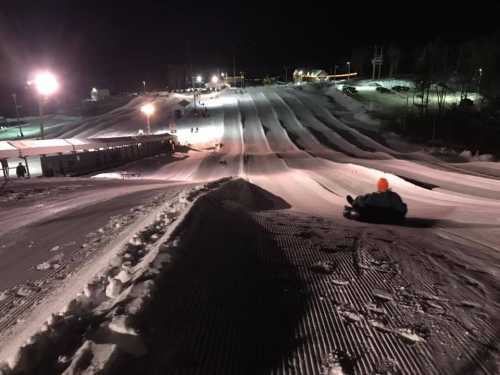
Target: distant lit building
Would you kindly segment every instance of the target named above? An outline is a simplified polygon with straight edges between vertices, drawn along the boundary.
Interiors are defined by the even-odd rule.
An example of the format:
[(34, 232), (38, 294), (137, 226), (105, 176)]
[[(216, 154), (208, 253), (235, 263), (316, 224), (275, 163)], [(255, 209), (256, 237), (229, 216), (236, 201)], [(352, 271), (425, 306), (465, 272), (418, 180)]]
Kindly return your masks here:
[(110, 96), (110, 90), (108, 89), (101, 89), (93, 88), (91, 91), (91, 100), (94, 101), (99, 101), (104, 99)]
[(294, 82), (299, 82), (310, 81), (314, 82), (327, 80), (329, 75), (325, 70), (319, 69), (298, 68), (293, 71), (293, 78)]

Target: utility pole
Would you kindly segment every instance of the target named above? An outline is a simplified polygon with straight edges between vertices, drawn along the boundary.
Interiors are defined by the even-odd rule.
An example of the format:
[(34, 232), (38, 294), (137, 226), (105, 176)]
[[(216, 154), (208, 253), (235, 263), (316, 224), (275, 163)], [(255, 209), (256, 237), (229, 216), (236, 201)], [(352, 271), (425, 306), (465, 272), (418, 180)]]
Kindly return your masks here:
[(22, 126), (20, 122), (19, 115), (19, 107), (17, 103), (17, 96), (14, 92), (12, 95), (15, 106), (16, 113), (16, 117), (19, 129), (20, 137), (22, 138), (24, 137), (22, 129)]
[(383, 51), (382, 47), (378, 48), (375, 44), (374, 51), (374, 56), (371, 62), (372, 62), (372, 79), (375, 79), (377, 75), (379, 80), (381, 76), (381, 70), (383, 62)]
[(477, 89), (479, 95), (481, 91), (481, 83), (483, 70), (484, 69), (480, 68), (478, 70), (479, 75), (478, 80), (478, 87)]
[(44, 128), (43, 109), (43, 102), (45, 98), (40, 94), (39, 95), (38, 105), (39, 109), (40, 127), (40, 139), (44, 140)]
[(191, 55), (190, 41), (189, 40), (186, 42), (187, 56), (189, 65), (191, 81), (191, 87), (194, 88), (194, 84), (193, 67)]
[(383, 61), (383, 47), (380, 47), (380, 55), (379, 53), (380, 64), (378, 65), (379, 69), (378, 74), (378, 79), (382, 78), (381, 77), (381, 72)]
[(235, 46), (233, 46), (233, 82), (236, 82), (236, 63), (235, 50)]

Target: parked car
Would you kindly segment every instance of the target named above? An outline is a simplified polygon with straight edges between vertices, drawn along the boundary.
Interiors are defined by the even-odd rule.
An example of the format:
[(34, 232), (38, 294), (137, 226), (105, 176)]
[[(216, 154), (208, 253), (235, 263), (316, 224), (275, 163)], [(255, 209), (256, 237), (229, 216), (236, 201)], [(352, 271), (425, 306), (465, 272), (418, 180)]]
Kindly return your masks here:
[(391, 93), (391, 90), (381, 86), (376, 88), (376, 91), (380, 93), (387, 94)]
[(345, 94), (352, 95), (356, 94), (357, 93), (357, 89), (355, 87), (351, 86), (344, 86), (342, 89), (342, 90)]
[(392, 86), (392, 90), (396, 91), (397, 92), (407, 92), (411, 89), (409, 88), (411, 87), (398, 85), (393, 87)]

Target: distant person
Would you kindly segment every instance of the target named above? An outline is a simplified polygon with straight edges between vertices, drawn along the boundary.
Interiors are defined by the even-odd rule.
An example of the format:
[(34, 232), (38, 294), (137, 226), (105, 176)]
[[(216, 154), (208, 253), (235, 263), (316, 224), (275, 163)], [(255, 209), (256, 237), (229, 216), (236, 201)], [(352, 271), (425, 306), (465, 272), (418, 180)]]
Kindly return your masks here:
[(16, 173), (18, 178), (25, 178), (27, 171), (24, 165), (20, 162), (16, 168)]
[(3, 172), (4, 177), (7, 179), (9, 178), (9, 168), (7, 159), (1, 159), (1, 164)]
[(190, 128), (192, 134), (194, 132), (194, 128)]
[(198, 133), (199, 132), (199, 128), (197, 127), (196, 126), (195, 132)]
[(390, 222), (398, 222), (403, 221), (407, 212), (407, 206), (402, 200), (400, 196), (389, 188), (389, 184), (387, 178), (380, 178), (377, 183), (377, 192), (359, 196), (354, 199), (348, 194), (347, 200), (351, 207), (347, 206), (344, 215), (349, 218), (358, 219), (364, 221), (385, 223)]
[(172, 139), (168, 139), (170, 140), (168, 141), (170, 146), (170, 149), (172, 154), (175, 153), (175, 144), (173, 140)]

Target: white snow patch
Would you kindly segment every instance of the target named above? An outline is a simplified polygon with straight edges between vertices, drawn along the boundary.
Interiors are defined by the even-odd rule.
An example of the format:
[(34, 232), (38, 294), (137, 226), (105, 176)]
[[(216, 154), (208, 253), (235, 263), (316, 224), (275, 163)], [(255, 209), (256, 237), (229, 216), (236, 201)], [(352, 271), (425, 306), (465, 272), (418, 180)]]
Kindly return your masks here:
[(324, 359), (322, 364), (322, 368), (321, 375), (345, 375), (345, 373), (342, 368), (339, 357), (336, 353), (328, 353), (328, 355)]
[(126, 269), (122, 269), (115, 277), (115, 279), (120, 281), (123, 284), (127, 284), (132, 280), (132, 276), (130, 272)]
[(337, 279), (333, 280), (332, 279), (331, 283), (336, 286), (344, 286), (349, 285), (349, 281), (341, 280), (335, 280)]
[(376, 289), (374, 290), (373, 291), (373, 295), (377, 298), (383, 301), (393, 301), (393, 299), (392, 295), (388, 292), (381, 290)]
[(138, 332), (130, 325), (130, 319), (128, 316), (120, 315), (119, 316), (115, 316), (109, 324), (108, 326), (110, 330), (117, 333), (129, 335), (138, 336)]
[(425, 339), (421, 337), (411, 330), (409, 329), (398, 329), (396, 331), (400, 337), (413, 343), (424, 342), (425, 342)]
[[(172, 234), (178, 223), (182, 221), (197, 197), (208, 190), (205, 185), (179, 195), (174, 203), (167, 203), (137, 222), (131, 229), (133, 236), (118, 239), (109, 245), (113, 251), (107, 251), (104, 256), (87, 269), (80, 271), (80, 279), (93, 280), (85, 285), (80, 292), (60, 309), (58, 315), (51, 313), (44, 323), (40, 323), (38, 332), (29, 337), (27, 344), (2, 348), (8, 354), (2, 356), (9, 359), (6, 367), (18, 371), (35, 366), (43, 360), (45, 351), (55, 349), (44, 346), (48, 340), (47, 336), (57, 329), (57, 322), (68, 317), (72, 317), (98, 315), (102, 316), (109, 313), (118, 303), (123, 304), (125, 315), (115, 316), (97, 331), (96, 335), (106, 335), (108, 344), (100, 346), (90, 341), (85, 341), (72, 358), (67, 374), (85, 373), (78, 368), (83, 363), (91, 363), (86, 368), (104, 368), (116, 354), (117, 348), (133, 355), (144, 355), (146, 349), (139, 334), (130, 323), (130, 317), (142, 313), (147, 302), (151, 299), (154, 283), (150, 278), (157, 274), (161, 265), (172, 259), (164, 253), (160, 256), (160, 246), (165, 243)], [(167, 213), (175, 212), (176, 224), (170, 226), (155, 244), (144, 244), (139, 237), (140, 233), (148, 232), (152, 227), (163, 231), (164, 224), (154, 222), (154, 218), (158, 216), (158, 211), (163, 212), (164, 223), (171, 223), (173, 217)], [(127, 244), (146, 248), (137, 250), (138, 262), (134, 267), (123, 252), (127, 248)], [(16, 291), (19, 296), (25, 297), (37, 291), (36, 288), (21, 287)], [(52, 268), (57, 266), (56, 260), (62, 259), (62, 253), (47, 262)], [(71, 290), (77, 289), (81, 282), (77, 283), (73, 280), (70, 288), (66, 290), (65, 298)], [(44, 311), (51, 311), (62, 304), (51, 301), (52, 308)], [(127, 289), (123, 287), (128, 283), (133, 283)], [(99, 358), (104, 359), (99, 363), (93, 363)], [(146, 209), (142, 207), (138, 210), (143, 213)], [(126, 337), (136, 337), (132, 341)], [(102, 351), (103, 355), (99, 355), (98, 351)]]
[(36, 268), (37, 270), (42, 271), (47, 270), (51, 268), (51, 264), (48, 262), (44, 262), (42, 263), (37, 265)]
[(44, 271), (50, 269), (58, 269), (61, 265), (62, 260), (65, 254), (61, 253), (57, 255), (56, 255), (47, 261), (37, 265), (35, 268), (40, 271)]
[(108, 284), (105, 291), (106, 296), (110, 298), (116, 298), (119, 296), (123, 289), (123, 284), (120, 280), (113, 278), (109, 277), (108, 280)]

